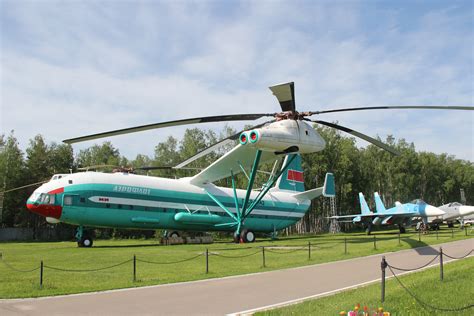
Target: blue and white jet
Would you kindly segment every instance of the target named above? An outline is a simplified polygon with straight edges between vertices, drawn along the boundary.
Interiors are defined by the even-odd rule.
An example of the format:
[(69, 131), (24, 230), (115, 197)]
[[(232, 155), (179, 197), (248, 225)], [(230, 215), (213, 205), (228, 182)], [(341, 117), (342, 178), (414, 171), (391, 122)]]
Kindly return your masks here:
[(428, 221), (428, 217), (441, 219), (445, 212), (438, 208), (418, 199), (411, 202), (403, 204), (397, 201), (394, 207), (386, 209), (384, 204), (378, 193), (374, 192), (374, 198), (376, 207), (376, 211), (372, 212), (368, 206), (363, 194), (359, 192), (359, 197), (361, 213), (359, 214), (336, 216), (330, 217), (337, 220), (344, 219), (353, 219), (350, 221), (356, 224), (362, 224), (366, 229), (367, 234), (370, 235), (373, 226), (376, 225), (381, 226), (394, 225), (398, 225), (400, 232), (405, 234), (405, 227), (409, 226), (415, 221), (419, 219), (426, 225)]

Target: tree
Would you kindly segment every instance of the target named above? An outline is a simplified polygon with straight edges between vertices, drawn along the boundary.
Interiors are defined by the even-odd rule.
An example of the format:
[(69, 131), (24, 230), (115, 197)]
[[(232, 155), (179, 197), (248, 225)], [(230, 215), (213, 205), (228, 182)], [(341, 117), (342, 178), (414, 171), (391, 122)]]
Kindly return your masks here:
[[(5, 141), (4, 135), (1, 136), (0, 141), (1, 148), (0, 151), (0, 181), (1, 191), (12, 189), (24, 185), (26, 182), (24, 171), (24, 165), (23, 154), (19, 148), (17, 139), (15, 138), (13, 130)], [(14, 191), (3, 194), (3, 206), (1, 220), (3, 226), (12, 227), (16, 224), (15, 220), (20, 212), (24, 212), (25, 208), (26, 194), (21, 191)]]

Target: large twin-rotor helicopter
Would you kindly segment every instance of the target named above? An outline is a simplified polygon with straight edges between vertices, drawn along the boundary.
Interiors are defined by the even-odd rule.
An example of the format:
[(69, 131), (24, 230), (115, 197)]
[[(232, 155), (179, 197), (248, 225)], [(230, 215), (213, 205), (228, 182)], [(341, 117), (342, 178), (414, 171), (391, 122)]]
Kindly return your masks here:
[[(323, 187), (305, 190), (300, 154), (319, 152), (325, 148), (326, 142), (311, 125), (316, 123), (340, 130), (365, 140), (397, 156), (397, 151), (380, 141), (341, 125), (320, 120), (310, 120), (311, 116), (329, 113), (367, 110), (414, 109), (474, 110), (471, 106), (383, 106), (344, 108), (319, 111), (297, 112), (295, 105), (294, 83), (290, 82), (269, 87), (281, 105), (282, 112), (272, 113), (222, 115), (177, 120), (122, 129), (63, 140), (69, 144), (159, 128), (183, 125), (214, 122), (256, 120), (265, 117), (272, 117), (269, 121), (239, 132), (216, 143), (172, 168), (180, 169), (221, 146), (238, 140), (239, 144), (194, 176), (177, 179), (138, 175), (122, 170), (116, 173), (86, 172), (54, 175), (50, 181), (41, 185), (28, 199), (27, 208), (32, 212), (43, 215), (49, 223), (62, 222), (78, 226), (76, 236), (79, 246), (92, 247), (92, 237), (85, 228), (100, 227), (139, 229), (166, 229), (172, 231), (171, 235), (177, 235), (179, 231), (233, 231), (235, 241), (254, 242), (256, 232), (272, 233), (292, 225), (301, 219), (310, 207), (311, 200), (320, 196), (335, 196), (334, 176), (328, 172)], [(255, 190), (254, 185), (258, 167), (264, 163), (273, 163), (273, 169), (266, 183), (260, 188)], [(246, 190), (235, 189), (235, 176), (243, 172), (249, 181)], [(215, 186), (212, 182), (231, 177), (232, 188)]]

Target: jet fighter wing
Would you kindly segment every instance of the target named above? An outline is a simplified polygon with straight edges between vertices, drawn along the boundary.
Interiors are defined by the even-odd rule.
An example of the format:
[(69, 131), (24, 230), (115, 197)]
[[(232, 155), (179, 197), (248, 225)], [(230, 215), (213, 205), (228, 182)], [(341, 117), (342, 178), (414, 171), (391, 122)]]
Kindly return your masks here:
[[(257, 148), (248, 145), (244, 146), (239, 144), (234, 148), (223, 156), (214, 162), (195, 176), (191, 178), (190, 183), (197, 185), (203, 185), (209, 183), (228, 177), (233, 173), (234, 175), (240, 173), (243, 169), (249, 172), (254, 162)], [(262, 154), (260, 160), (260, 164), (273, 161), (280, 159), (281, 156), (271, 152), (262, 151)]]

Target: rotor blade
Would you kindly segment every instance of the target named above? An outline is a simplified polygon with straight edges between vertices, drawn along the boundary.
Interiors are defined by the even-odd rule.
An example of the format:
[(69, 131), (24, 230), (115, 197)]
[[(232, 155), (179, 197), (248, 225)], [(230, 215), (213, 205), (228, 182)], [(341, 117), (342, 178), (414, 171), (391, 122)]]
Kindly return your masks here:
[(319, 111), (310, 111), (308, 115), (314, 115), (327, 113), (342, 112), (350, 111), (371, 110), (397, 109), (426, 109), (449, 110), (474, 110), (474, 106), (373, 106), (371, 107), (360, 107), (344, 108), (327, 110)]
[(44, 181), (43, 181), (26, 185), (11, 189), (3, 191), (4, 192), (0, 192), (0, 194), (2, 194), (6, 193), (11, 192), (25, 188), (37, 185), (45, 183), (50, 181), (49, 179)]
[(200, 158), (225, 145), (233, 143), (233, 141), (237, 140), (242, 132), (264, 126), (265, 124), (273, 122), (273, 119), (272, 121), (268, 121), (264, 123), (250, 127), (250, 128), (242, 130), (215, 143), (204, 149), (177, 165), (175, 168), (180, 169), (192, 162)]
[(86, 171), (90, 170), (94, 169), (93, 170), (101, 168), (119, 168), (119, 166), (112, 165), (106, 164), (102, 164), (104, 165), (95, 165), (84, 167), (77, 168), (77, 170), (81, 171), (86, 170)]
[(133, 168), (135, 170), (142, 170), (146, 171), (153, 170), (197, 170), (199, 171), (203, 169), (204, 168), (199, 168), (189, 167), (181, 168), (170, 166), (145, 166), (141, 167)]
[(84, 136), (63, 140), (63, 142), (69, 144), (91, 140), (107, 137), (131, 133), (153, 129), (191, 124), (206, 123), (213, 122), (234, 121), (255, 120), (267, 116), (275, 116), (275, 113), (262, 113), (258, 114), (238, 114), (214, 116), (202, 117), (176, 120), (158, 123), (139, 126), (135, 127), (127, 128), (105, 132)]
[(294, 86), (294, 82), (287, 82), (289, 83), (285, 83), (269, 87), (269, 88), (273, 93), (278, 100), (282, 109), (284, 112), (289, 111), (295, 112), (295, 103)]
[(310, 121), (312, 122), (320, 124), (343, 131), (350, 134), (365, 140), (368, 142), (373, 144), (395, 155), (399, 156), (401, 154), (400, 153), (391, 147), (384, 143), (378, 140), (366, 135), (343, 126), (325, 121), (315, 120)]

